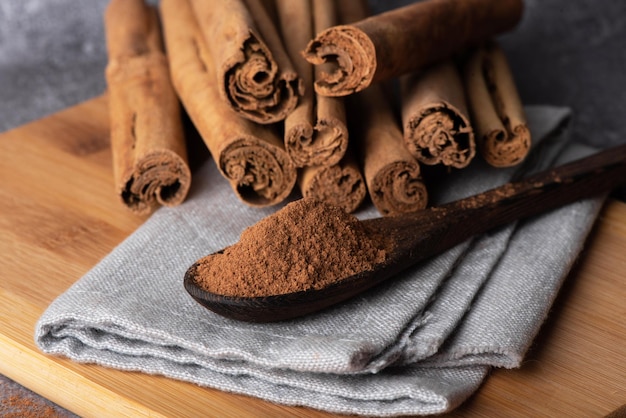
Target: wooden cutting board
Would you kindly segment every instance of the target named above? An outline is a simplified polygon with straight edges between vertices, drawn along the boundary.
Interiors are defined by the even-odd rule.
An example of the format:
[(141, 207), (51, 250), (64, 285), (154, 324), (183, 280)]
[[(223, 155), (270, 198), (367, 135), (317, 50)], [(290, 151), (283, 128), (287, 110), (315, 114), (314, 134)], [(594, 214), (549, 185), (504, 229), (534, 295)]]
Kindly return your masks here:
[[(305, 408), (284, 407), (248, 397), (230, 394), (166, 378), (75, 363), (62, 358), (43, 355), (34, 345), (33, 332), (36, 321), (50, 303), (146, 220), (127, 211), (114, 196), (108, 136), (107, 97), (99, 97), (80, 105), (0, 135), (0, 372), (81, 416), (306, 416), (323, 417), (329, 414)], [(477, 393), (452, 415), (465, 417), (496, 416), (542, 416), (599, 417), (626, 402), (626, 204), (610, 200), (600, 218), (579, 263), (567, 280), (547, 321), (522, 367), (515, 370), (496, 369)]]

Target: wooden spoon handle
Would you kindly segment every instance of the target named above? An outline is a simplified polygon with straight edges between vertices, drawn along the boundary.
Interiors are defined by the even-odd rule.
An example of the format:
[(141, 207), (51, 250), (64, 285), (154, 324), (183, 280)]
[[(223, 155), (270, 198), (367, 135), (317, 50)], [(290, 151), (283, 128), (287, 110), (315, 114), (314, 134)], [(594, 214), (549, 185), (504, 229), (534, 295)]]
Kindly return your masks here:
[(516, 220), (536, 215), (578, 200), (584, 198), (598, 195), (626, 183), (626, 145), (621, 145), (564, 165), (538, 173), (520, 181), (507, 184), (477, 195), (441, 206), (418, 212), (412, 215), (381, 220), (377, 228), (391, 229), (392, 234), (397, 236), (397, 255), (401, 258), (409, 258), (413, 262), (442, 252), (465, 240), (470, 237)]
[(481, 194), (449, 204), (447, 209), (459, 212), (469, 208), (474, 212), (473, 218), (484, 212), (481, 217), (487, 227), (504, 224), (512, 221), (541, 213), (587, 197), (598, 196), (626, 182), (626, 145), (621, 145), (572, 162), (564, 165), (543, 171), (522, 180), (504, 185)]

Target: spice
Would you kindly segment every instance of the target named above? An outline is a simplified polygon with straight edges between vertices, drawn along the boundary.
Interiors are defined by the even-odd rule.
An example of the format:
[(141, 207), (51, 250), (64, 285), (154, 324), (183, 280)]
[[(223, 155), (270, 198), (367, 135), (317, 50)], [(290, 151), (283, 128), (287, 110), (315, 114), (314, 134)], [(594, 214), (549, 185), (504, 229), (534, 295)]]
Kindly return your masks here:
[(420, 162), (429, 165), (442, 164), (449, 167), (464, 168), (469, 164), (475, 155), (475, 145), (474, 134), (469, 120), (463, 83), (455, 64), (448, 60), (432, 66), (423, 71), (401, 77), (402, 103), (402, 116), (404, 128), (404, 137), (407, 149)]
[(106, 70), (109, 100), (111, 131), (111, 144), (116, 188), (122, 200), (131, 210), (140, 214), (150, 213), (158, 204), (173, 206), (182, 202), (186, 197), (191, 181), (191, 174), (188, 166), (186, 148), (179, 103), (170, 80), (168, 62), (163, 50), (160, 27), (156, 9), (140, 0), (112, 0), (108, 5), (105, 18), (105, 26), (107, 38), (108, 64)]
[(191, 0), (191, 4), (212, 60), (206, 64), (215, 69), (216, 84), (219, 88), (220, 97), (242, 116), (258, 123), (266, 124), (281, 121), (294, 109), (303, 90), (303, 86), (284, 48), (282, 41), (271, 17), (260, 0), (247, 0), (215, 1)]
[(416, 211), (426, 207), (428, 200), (428, 194), (426, 186), (422, 178), (420, 165), (405, 147), (402, 132), (389, 102), (380, 85), (373, 85), (355, 95), (351, 108), (360, 116), (353, 129), (354, 133), (353, 137), (361, 150), (361, 157), (365, 179), (370, 198), (382, 216), (391, 216)]
[(278, 203), (287, 197), (295, 185), (297, 173), (295, 166), (284, 149), (284, 143), (273, 126), (257, 124), (232, 111), (231, 107), (220, 98), (216, 69), (212, 63), (211, 52), (207, 47), (196, 18), (188, 0), (162, 0), (160, 5), (166, 43), (174, 86), (195, 127), (206, 144), (222, 175), (229, 180), (231, 186), (240, 199), (251, 206), (266, 206)]
[(197, 262), (196, 283), (207, 291), (218, 294), (243, 297), (257, 297), (322, 288), (362, 271), (371, 270), (376, 265), (385, 261), (387, 252), (378, 239), (364, 228), (361, 222), (341, 209), (312, 199), (303, 198), (287, 205), (279, 211), (245, 230), (241, 235), (239, 242), (225, 249), (223, 253), (210, 255)]
[(305, 0), (295, 3), (291, 0), (277, 0), (278, 21), (287, 49), (303, 80), (305, 92), (297, 108), (285, 119), (285, 146), (297, 167), (322, 166), (333, 166), (338, 164), (344, 156), (348, 147), (348, 134), (346, 124), (345, 107), (342, 99), (323, 96), (314, 93), (313, 84), (323, 70), (320, 66), (314, 68), (302, 58), (301, 52), (315, 33), (335, 24), (337, 20), (334, 0)]
[[(421, 178), (419, 164), (410, 154), (404, 145), (402, 133), (388, 97), (383, 90), (382, 83), (378, 83), (367, 88), (349, 98), (350, 128), (354, 148), (358, 149), (364, 179), (370, 198), (380, 213), (385, 216), (415, 211), (425, 207), (427, 203), (427, 190)], [(338, 2), (338, 12), (343, 23), (352, 23), (363, 19), (369, 15), (369, 9), (363, 1)]]
[[(522, 17), (523, 0), (432, 0), (418, 2), (345, 25), (334, 26), (318, 34), (308, 45), (304, 53), (306, 59), (314, 65), (331, 64), (332, 68), (323, 79), (316, 80), (315, 87), (318, 93), (330, 96), (343, 96), (362, 90), (374, 82), (390, 79), (397, 76), (419, 70), (435, 62), (450, 57), (466, 48), (479, 44), (515, 26)], [(339, 3), (351, 3), (346, 0)]]
[(348, 213), (353, 212), (363, 201), (367, 193), (360, 168), (348, 145), (348, 132), (346, 120), (346, 111), (343, 98), (327, 97), (314, 93), (313, 84), (323, 71), (321, 66), (316, 67), (314, 71), (309, 63), (302, 59), (300, 53), (314, 34), (336, 24), (338, 20), (335, 0), (300, 0), (297, 4), (291, 0), (277, 0), (278, 21), (288, 51), (305, 83), (305, 93), (297, 108), (285, 119), (285, 146), (294, 163), (301, 168), (298, 179), (298, 185), (303, 196), (317, 199), (341, 207)]
[(363, 202), (367, 194), (367, 188), (357, 160), (350, 147), (340, 162), (331, 166), (308, 166), (303, 168), (298, 179), (298, 183), (303, 196), (313, 198), (340, 207), (348, 213), (354, 212)]
[[(41, 400), (37, 399), (33, 396), (18, 394), (14, 394), (8, 395), (6, 394), (0, 398), (0, 416), (4, 418), (65, 418), (70, 417), (70, 414), (64, 412), (59, 408)], [(9, 392), (15, 392), (13, 389)]]
[(304, 93), (297, 107), (285, 120), (285, 146), (290, 156), (298, 167), (313, 166), (329, 166), (337, 164), (345, 154), (348, 146), (348, 134), (346, 126), (344, 105), (343, 100), (314, 94), (313, 84), (322, 69), (318, 66), (314, 72), (311, 65), (303, 59), (300, 53), (314, 34), (336, 23), (335, 0), (301, 0), (296, 3), (292, 0), (280, 0), (276, 2), (279, 19), (278, 23), (285, 42), (285, 46), (304, 83)]
[(313, 161), (320, 158), (324, 160), (331, 154), (324, 149), (320, 149), (314, 137), (315, 103), (313, 88), (313, 68), (299, 56), (300, 52), (313, 35), (313, 25), (311, 13), (311, 0), (276, 0), (277, 24), (280, 30), (287, 51), (303, 83), (303, 92), (294, 110), (284, 120), (284, 141), (286, 150), (297, 167), (308, 165)]
[(531, 145), (531, 136), (520, 97), (507, 59), (502, 50), (494, 40), (491, 43), (474, 51), (467, 60), (463, 70), (472, 123), (476, 133), (476, 139), (481, 156), (491, 165), (497, 167), (506, 167), (518, 164), (527, 156)]

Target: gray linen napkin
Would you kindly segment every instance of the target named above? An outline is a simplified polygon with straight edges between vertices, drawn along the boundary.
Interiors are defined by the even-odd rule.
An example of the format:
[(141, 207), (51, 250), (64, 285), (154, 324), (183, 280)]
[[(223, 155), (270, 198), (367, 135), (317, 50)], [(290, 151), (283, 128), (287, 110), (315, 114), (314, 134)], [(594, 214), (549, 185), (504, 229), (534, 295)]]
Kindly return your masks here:
[[(180, 207), (159, 209), (147, 222), (49, 306), (40, 319), (35, 330), (36, 343), (44, 352), (120, 369), (153, 373), (285, 404), (306, 406), (334, 412), (383, 416), (438, 413), (454, 409), (479, 387), (491, 366), (517, 367), (546, 315), (562, 281), (578, 253), (604, 199), (599, 198), (582, 201), (527, 221), (516, 223), (464, 243), (400, 275), (391, 285), (379, 287), (345, 304), (301, 319), (273, 324), (250, 324), (226, 319), (202, 308), (187, 295), (181, 284), (185, 269), (197, 259), (236, 241), (242, 230), (277, 209), (252, 209), (240, 203), (210, 160), (196, 173), (189, 199)], [(521, 169), (493, 169), (479, 162), (450, 176), (432, 196), (439, 203), (480, 192), (521, 174), (547, 166), (567, 143), (567, 109), (544, 106), (526, 108), (534, 139), (545, 138)], [(370, 205), (357, 214), (361, 219), (378, 215)], [(590, 150), (570, 147), (578, 157)]]

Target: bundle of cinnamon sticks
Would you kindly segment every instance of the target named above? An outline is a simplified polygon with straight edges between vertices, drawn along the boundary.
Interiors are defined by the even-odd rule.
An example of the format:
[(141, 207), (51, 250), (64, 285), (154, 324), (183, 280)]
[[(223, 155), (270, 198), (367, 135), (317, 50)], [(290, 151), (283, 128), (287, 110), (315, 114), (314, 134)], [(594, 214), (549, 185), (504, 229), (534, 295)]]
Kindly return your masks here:
[[(303, 196), (318, 198), (352, 213), (368, 196), (383, 216), (419, 210), (427, 205), (428, 193), (422, 174), (423, 165), (443, 165), (455, 170), (468, 166), (477, 154), (496, 167), (510, 166), (521, 162), (530, 148), (530, 136), (511, 70), (495, 39), (501, 33), (512, 29), (521, 19), (523, 0), (425, 0), (378, 15), (370, 15), (365, 0), (344, 1), (336, 0), (161, 0), (158, 11), (143, 0), (111, 0), (105, 20), (109, 58), (107, 73), (110, 101), (114, 165), (119, 193), (130, 209), (147, 213), (158, 204), (178, 204), (185, 198), (191, 179), (180, 112), (186, 112), (222, 174), (242, 201), (253, 206), (274, 205), (286, 199), (296, 187)], [(394, 96), (388, 84), (398, 81), (400, 97)]]

